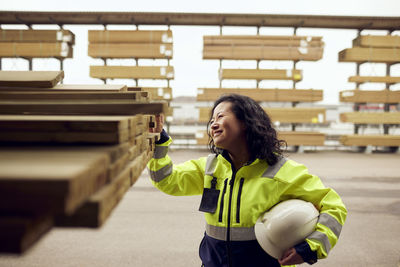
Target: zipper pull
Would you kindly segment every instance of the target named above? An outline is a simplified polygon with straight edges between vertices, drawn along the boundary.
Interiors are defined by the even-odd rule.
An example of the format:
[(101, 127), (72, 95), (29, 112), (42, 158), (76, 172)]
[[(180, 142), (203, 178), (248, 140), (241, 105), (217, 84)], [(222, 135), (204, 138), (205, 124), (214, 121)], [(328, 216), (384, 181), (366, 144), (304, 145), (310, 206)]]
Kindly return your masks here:
[(217, 178), (213, 177), (213, 179), (211, 181), (211, 189), (216, 189), (217, 182)]

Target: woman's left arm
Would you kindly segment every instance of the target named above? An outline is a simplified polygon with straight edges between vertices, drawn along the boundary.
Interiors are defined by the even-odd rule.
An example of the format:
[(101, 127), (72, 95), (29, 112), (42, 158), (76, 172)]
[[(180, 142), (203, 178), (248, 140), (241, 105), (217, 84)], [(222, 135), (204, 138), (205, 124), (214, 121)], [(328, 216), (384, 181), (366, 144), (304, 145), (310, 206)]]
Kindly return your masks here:
[[(313, 203), (320, 213), (317, 223), (315, 231), (307, 237), (305, 241), (299, 244), (294, 247), (295, 252), (300, 255), (305, 262), (314, 263), (319, 259), (326, 258), (329, 252), (336, 244), (345, 221), (347, 213), (345, 206), (340, 197), (333, 189), (325, 187), (319, 177), (309, 174), (306, 167), (291, 160), (288, 160), (278, 173), (276, 179), (280, 180), (279, 200), (282, 201), (293, 198), (301, 199)], [(294, 264), (294, 262), (285, 262), (285, 256), (282, 260), (284, 264)], [(292, 252), (288, 256), (294, 257)]]

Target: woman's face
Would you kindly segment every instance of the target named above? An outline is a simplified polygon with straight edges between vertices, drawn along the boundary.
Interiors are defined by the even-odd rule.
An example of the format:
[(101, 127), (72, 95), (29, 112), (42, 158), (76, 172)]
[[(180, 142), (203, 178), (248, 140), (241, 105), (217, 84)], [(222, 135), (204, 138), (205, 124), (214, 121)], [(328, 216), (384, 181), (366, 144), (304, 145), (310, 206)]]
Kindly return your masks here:
[(216, 147), (231, 151), (235, 150), (235, 147), (241, 147), (242, 142), (246, 143), (245, 134), (245, 129), (244, 124), (237, 119), (231, 108), (233, 104), (230, 102), (222, 102), (215, 107), (210, 123), (210, 134), (213, 140)]

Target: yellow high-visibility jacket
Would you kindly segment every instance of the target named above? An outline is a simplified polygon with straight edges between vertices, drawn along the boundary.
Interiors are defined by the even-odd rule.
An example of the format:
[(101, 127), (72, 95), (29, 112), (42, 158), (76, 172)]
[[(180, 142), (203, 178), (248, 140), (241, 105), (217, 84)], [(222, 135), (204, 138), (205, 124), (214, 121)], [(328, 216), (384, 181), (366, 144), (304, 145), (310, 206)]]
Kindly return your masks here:
[(228, 159), (221, 154), (211, 154), (207, 157), (203, 157), (196, 160), (190, 160), (175, 166), (167, 154), (172, 138), (165, 142), (156, 146), (154, 155), (148, 164), (150, 176), (155, 187), (168, 194), (177, 196), (188, 195), (201, 195), (205, 189), (213, 188), (219, 191), (217, 205), (214, 212), (205, 212), (206, 226), (206, 235), (218, 240), (240, 241), (255, 240), (254, 226), (259, 216), (281, 201), (295, 198), (304, 200), (312, 203), (316, 206), (320, 213), (315, 231), (305, 240), (312, 251), (316, 252), (318, 259), (327, 257), (328, 253), (336, 244), (347, 214), (346, 208), (338, 194), (332, 188), (326, 188), (318, 177), (309, 173), (305, 166), (283, 157), (275, 164), (270, 167), (265, 160), (257, 159), (235, 171)]

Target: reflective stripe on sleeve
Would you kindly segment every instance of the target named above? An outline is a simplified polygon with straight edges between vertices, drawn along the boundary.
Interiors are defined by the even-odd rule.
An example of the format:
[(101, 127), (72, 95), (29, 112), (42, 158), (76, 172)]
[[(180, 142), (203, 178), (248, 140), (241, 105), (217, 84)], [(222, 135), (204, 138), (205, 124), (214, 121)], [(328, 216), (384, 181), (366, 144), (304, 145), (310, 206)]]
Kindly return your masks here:
[(174, 164), (170, 163), (169, 164), (163, 167), (157, 171), (153, 171), (149, 170), (150, 177), (153, 181), (158, 182), (159, 182), (168, 176), (172, 173), (173, 165)]
[(326, 213), (321, 213), (317, 222), (327, 227), (328, 227), (338, 238), (341, 232), (342, 226), (335, 218), (330, 215)]
[(269, 166), (265, 172), (263, 173), (262, 177), (269, 178), (274, 178), (277, 173), (287, 160), (285, 157), (280, 157), (278, 161), (278, 162), (273, 165)]
[(218, 160), (217, 159), (217, 155), (215, 154), (209, 154), (207, 158), (205, 170), (205, 174), (208, 175), (213, 176), (216, 166)]
[(311, 239), (319, 241), (322, 245), (327, 254), (328, 254), (331, 248), (331, 245), (328, 238), (325, 234), (318, 231), (315, 231), (307, 237), (307, 239)]
[[(256, 238), (255, 234), (254, 227), (231, 227), (230, 230), (230, 240), (233, 241), (244, 241), (255, 240)], [(206, 224), (206, 231), (207, 235), (213, 238), (220, 240), (226, 240), (227, 232), (227, 228), (225, 227), (221, 227), (215, 226), (208, 224)]]
[(153, 158), (158, 159), (164, 158), (167, 154), (168, 150), (168, 146), (156, 146), (154, 152)]

